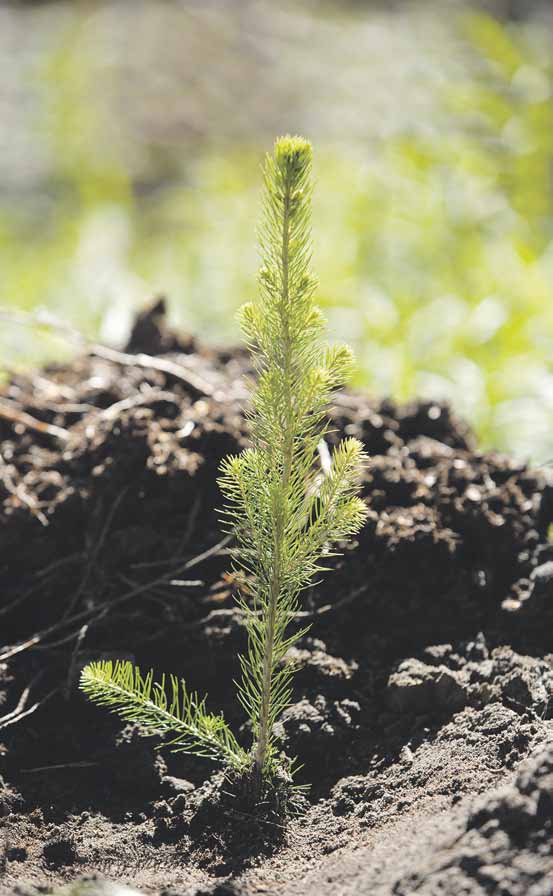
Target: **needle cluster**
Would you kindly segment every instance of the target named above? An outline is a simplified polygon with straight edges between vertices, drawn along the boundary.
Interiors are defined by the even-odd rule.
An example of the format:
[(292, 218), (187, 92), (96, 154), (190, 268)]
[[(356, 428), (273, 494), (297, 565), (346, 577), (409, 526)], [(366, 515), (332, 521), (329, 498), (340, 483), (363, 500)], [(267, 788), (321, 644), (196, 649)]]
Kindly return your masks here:
[(261, 778), (274, 774), (276, 760), (272, 726), (290, 701), (293, 666), (281, 663), (288, 650), (306, 630), (290, 629), (299, 608), (299, 595), (321, 569), (321, 559), (330, 552), (332, 544), (359, 531), (367, 510), (356, 494), (363, 456), (361, 443), (354, 439), (344, 439), (336, 450), (325, 476), (321, 471), (318, 449), (328, 427), (326, 412), (333, 391), (347, 380), (353, 362), (347, 346), (328, 347), (323, 344), (324, 319), (313, 301), (316, 282), (310, 272), (311, 250), (310, 216), (312, 147), (306, 140), (287, 137), (276, 142), (274, 157), (266, 159), (264, 215), (260, 235), (262, 258), (257, 301), (242, 308), (241, 326), (256, 368), (250, 416), (252, 447), (223, 463), (220, 485), (228, 501), (226, 518), (238, 541), (237, 560), (248, 577), (248, 602), (242, 597), (241, 604), (247, 612), (249, 644), (247, 653), (241, 658), (242, 676), (238, 695), (253, 724), (255, 774)]

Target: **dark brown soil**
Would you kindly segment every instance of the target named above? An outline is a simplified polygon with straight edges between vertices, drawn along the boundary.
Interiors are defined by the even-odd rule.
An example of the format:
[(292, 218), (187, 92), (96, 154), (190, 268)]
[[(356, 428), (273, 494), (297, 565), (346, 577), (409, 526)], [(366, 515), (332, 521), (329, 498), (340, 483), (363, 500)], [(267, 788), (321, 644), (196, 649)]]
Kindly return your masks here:
[(49, 893), (62, 884), (93, 874), (156, 894), (245, 893), (544, 894), (552, 892), (553, 744), (553, 547), (547, 542), (553, 507), (550, 475), (501, 455), (478, 452), (469, 430), (441, 403), (417, 403), (402, 407), (351, 393), (338, 394), (332, 413), (338, 437), (346, 432), (362, 438), (372, 458), (363, 488), (371, 516), (359, 539), (334, 563), (336, 569), (305, 595), (304, 610), (313, 627), (294, 654), (300, 665), (293, 700), (278, 727), (284, 749), (304, 762), (301, 779), (312, 786), (303, 812), (284, 828), (241, 811), (208, 763), (155, 749), (155, 741), (85, 701), (76, 687), (79, 670), (92, 657), (131, 657), (144, 666), (180, 674), (204, 692), (248, 743), (248, 731), (232, 692), (245, 630), (234, 602), (228, 550), (216, 518), (218, 462), (246, 444), (243, 376), (249, 368), (244, 353), (208, 350), (164, 331), (162, 305), (138, 321), (125, 354), (94, 346), (70, 366), (52, 365), (33, 375), (14, 375), (0, 396), (0, 687), (0, 819), (2, 838), (0, 893)]

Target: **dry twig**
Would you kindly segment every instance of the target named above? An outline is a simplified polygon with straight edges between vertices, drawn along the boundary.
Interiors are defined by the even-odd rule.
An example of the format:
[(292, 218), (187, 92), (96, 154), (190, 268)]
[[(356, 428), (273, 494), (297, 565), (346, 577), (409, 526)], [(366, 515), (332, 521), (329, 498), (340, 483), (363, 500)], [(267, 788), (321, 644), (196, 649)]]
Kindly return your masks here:
[(22, 425), (39, 433), (48, 435), (65, 443), (70, 439), (70, 435), (69, 431), (60, 427), (40, 421), (21, 409), (13, 402), (5, 398), (0, 398), (0, 417), (8, 420), (14, 423)]
[(37, 701), (30, 707), (25, 709), (31, 688), (30, 686), (23, 691), (15, 709), (0, 718), (0, 730), (8, 727), (19, 722), (24, 718), (32, 714), (51, 698), (56, 693), (58, 689), (54, 689), (43, 698)]
[(122, 352), (97, 344), (93, 344), (88, 347), (89, 354), (105, 359), (123, 366), (138, 367), (160, 371), (185, 383), (197, 397), (211, 397), (214, 392), (212, 385), (194, 372), (175, 362), (165, 358), (155, 357), (144, 353), (132, 354)]
[[(80, 630), (81, 625), (86, 622), (93, 623), (95, 619), (116, 607), (140, 594), (148, 591), (191, 568), (195, 567), (207, 559), (216, 554), (230, 543), (232, 536), (227, 536), (210, 548), (171, 571), (170, 575), (165, 574), (152, 581), (138, 585), (111, 601), (107, 601), (95, 607), (89, 607), (51, 625), (27, 639), (14, 645), (7, 646), (0, 655), (0, 662), (3, 662), (24, 651), (43, 643), (45, 639), (71, 625), (78, 625)], [(64, 637), (63, 642), (68, 641), (78, 636), (78, 632), (73, 631), (71, 635)]]

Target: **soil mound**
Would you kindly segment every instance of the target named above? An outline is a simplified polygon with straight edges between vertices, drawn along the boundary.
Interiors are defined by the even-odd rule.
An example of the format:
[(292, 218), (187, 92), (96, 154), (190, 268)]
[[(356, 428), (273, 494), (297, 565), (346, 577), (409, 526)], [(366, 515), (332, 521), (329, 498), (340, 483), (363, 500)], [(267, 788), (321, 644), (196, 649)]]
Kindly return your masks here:
[(93, 874), (153, 893), (334, 893), (338, 881), (348, 880), (348, 892), (455, 894), (540, 892), (553, 868), (547, 854), (551, 770), (553, 551), (547, 536), (553, 517), (553, 492), (548, 470), (535, 470), (509, 457), (479, 451), (469, 430), (445, 404), (422, 402), (401, 406), (350, 392), (335, 397), (331, 442), (346, 434), (360, 437), (372, 458), (363, 485), (370, 519), (356, 542), (334, 561), (335, 570), (305, 595), (303, 619), (313, 625), (291, 658), (300, 664), (293, 699), (277, 729), (284, 748), (303, 760), (302, 780), (311, 784), (307, 808), (287, 829), (271, 833), (269, 823), (246, 817), (222, 797), (208, 763), (155, 750), (155, 742), (85, 701), (76, 688), (79, 670), (93, 657), (133, 658), (143, 666), (181, 674), (248, 739), (247, 727), (230, 688), (245, 635), (229, 564), (229, 540), (222, 537), (215, 512), (221, 501), (215, 481), (220, 460), (247, 444), (244, 377), (250, 372), (244, 352), (209, 350), (165, 329), (163, 302), (138, 318), (125, 352), (94, 345), (70, 365), (51, 365), (33, 374), (12, 376), (0, 393), (1, 752), (0, 819), (4, 845), (0, 892), (39, 893), (88, 875), (87, 892), (104, 887)]

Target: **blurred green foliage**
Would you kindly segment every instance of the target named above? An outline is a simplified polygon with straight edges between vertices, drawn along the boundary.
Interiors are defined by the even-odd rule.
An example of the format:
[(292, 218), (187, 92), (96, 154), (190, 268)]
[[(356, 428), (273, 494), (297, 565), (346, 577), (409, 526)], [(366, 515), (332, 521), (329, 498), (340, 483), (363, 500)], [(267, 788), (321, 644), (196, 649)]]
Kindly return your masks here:
[[(450, 85), (442, 100), (448, 111), (447, 129), (424, 137), (407, 133), (383, 143), (375, 154), (358, 145), (339, 149), (320, 146), (316, 158), (317, 185), (314, 210), (315, 264), (321, 283), (319, 298), (330, 320), (332, 336), (355, 345), (359, 362), (359, 381), (379, 394), (447, 398), (473, 421), (483, 441), (543, 460), (553, 455), (553, 305), (551, 301), (553, 266), (552, 162), (553, 158), (553, 69), (550, 39), (542, 28), (503, 25), (480, 13), (463, 19), (464, 36), (473, 50), (465, 81)], [(69, 32), (41, 72), (45, 137), (54, 147), (58, 170), (52, 198), (30, 209), (0, 208), (0, 266), (3, 276), (3, 297), (24, 310), (46, 305), (87, 333), (117, 340), (123, 336), (132, 310), (157, 290), (169, 295), (176, 320), (206, 339), (235, 338), (233, 312), (255, 290), (255, 226), (259, 204), (259, 148), (204, 149), (158, 183), (136, 188), (118, 150), (117, 134), (102, 116), (101, 103), (88, 102), (97, 74), (79, 51), (75, 34)], [(35, 340), (32, 347), (3, 326), (3, 352), (18, 346), (28, 357), (44, 348)]]

